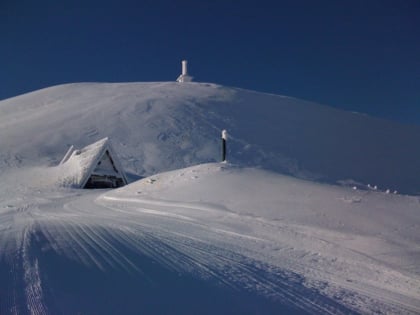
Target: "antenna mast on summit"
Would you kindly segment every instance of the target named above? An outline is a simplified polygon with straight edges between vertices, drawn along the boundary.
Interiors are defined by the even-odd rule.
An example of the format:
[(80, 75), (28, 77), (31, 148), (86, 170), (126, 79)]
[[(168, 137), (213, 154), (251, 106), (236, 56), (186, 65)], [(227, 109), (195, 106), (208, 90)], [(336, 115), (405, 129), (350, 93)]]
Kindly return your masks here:
[(193, 78), (194, 77), (192, 77), (188, 75), (187, 66), (187, 60), (182, 60), (182, 72), (180, 76), (178, 77), (176, 81), (179, 82), (191, 82)]

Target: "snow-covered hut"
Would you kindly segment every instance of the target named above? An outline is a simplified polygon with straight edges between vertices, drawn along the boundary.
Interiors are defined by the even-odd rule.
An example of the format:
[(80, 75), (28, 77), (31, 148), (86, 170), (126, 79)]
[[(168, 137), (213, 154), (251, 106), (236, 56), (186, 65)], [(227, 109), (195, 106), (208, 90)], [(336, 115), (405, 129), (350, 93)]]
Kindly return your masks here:
[(108, 138), (104, 138), (79, 150), (75, 150), (72, 145), (59, 165), (65, 170), (66, 181), (79, 188), (115, 188), (123, 186), (127, 184), (127, 179), (120, 162)]

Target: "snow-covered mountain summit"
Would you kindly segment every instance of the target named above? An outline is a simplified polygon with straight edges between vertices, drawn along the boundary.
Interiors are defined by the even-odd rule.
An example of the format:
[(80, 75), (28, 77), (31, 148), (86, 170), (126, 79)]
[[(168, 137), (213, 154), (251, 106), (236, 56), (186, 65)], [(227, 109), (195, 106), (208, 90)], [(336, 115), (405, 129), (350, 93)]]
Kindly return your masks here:
[[(201, 83), (72, 84), (53, 87), (0, 102), (0, 314), (282, 314), (418, 314), (420, 309), (419, 222), (420, 205), (418, 196), (405, 196), (319, 183), (283, 175), (278, 172), (321, 181), (368, 184), (409, 192), (418, 190), (418, 149), (414, 144), (420, 128), (400, 125), (291, 98)], [(113, 176), (123, 173), (121, 165), (132, 175), (152, 175), (115, 190), (78, 189), (90, 174)], [(228, 163), (201, 163), (220, 160), (221, 129), (228, 129)]]
[(420, 147), (415, 144), (420, 137), (420, 127), (402, 125), (358, 114), (338, 110), (328, 107), (284, 96), (273, 95), (203, 83), (186, 83), (164, 82), (160, 83), (125, 83), (117, 84), (93, 83), (67, 84), (44, 89), (9, 99), (0, 102), (0, 173), (12, 167), (47, 166), (57, 164), (71, 145), (82, 147), (105, 137), (110, 138), (127, 172), (139, 175), (146, 175), (205, 162), (217, 161), (220, 157), (220, 130), (227, 129), (230, 135), (228, 146), (228, 160), (242, 165), (259, 167), (304, 178), (332, 182), (352, 180), (359, 183), (377, 185), (381, 188), (413, 193), (420, 191)]

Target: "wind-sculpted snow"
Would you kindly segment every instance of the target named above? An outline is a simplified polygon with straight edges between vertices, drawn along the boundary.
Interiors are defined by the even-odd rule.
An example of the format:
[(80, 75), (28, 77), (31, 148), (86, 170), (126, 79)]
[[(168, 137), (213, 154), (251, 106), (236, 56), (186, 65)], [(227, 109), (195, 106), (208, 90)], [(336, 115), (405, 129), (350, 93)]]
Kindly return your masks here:
[(230, 136), (228, 142), (228, 160), (242, 165), (255, 166), (299, 177), (333, 183), (337, 181), (351, 181), (364, 186), (370, 184), (380, 189), (418, 194), (420, 185), (420, 147), (416, 144), (420, 136), (420, 127), (400, 125), (359, 114), (351, 113), (296, 99), (219, 86), (214, 84), (163, 82), (162, 83), (72, 84), (58, 86), (23, 95), (0, 102), (0, 173), (16, 167), (55, 165), (61, 160), (70, 145), (81, 148), (109, 136), (127, 171), (135, 175), (150, 175), (160, 172), (220, 159), (220, 131), (227, 128)]
[[(420, 184), (420, 148), (415, 145), (420, 135), (420, 127), (400, 125), (295, 99), (200, 83), (132, 83), (128, 84), (72, 84), (49, 88), (0, 102), (0, 314), (280, 314), (342, 314), (363, 313), (420, 314), (420, 215), (420, 198), (389, 193), (395, 191), (416, 193)], [(71, 188), (71, 181), (63, 168), (57, 165), (72, 144), (77, 150), (107, 136), (132, 180), (152, 175), (115, 191), (80, 190)], [(228, 161), (236, 163), (204, 164), (165, 173), (160, 172), (220, 159), (220, 134), (224, 128), (228, 131)], [(325, 185), (320, 182), (340, 182), (344, 187)], [(316, 179), (318, 184), (297, 178)]]
[[(0, 314), (57, 314), (92, 313), (111, 314), (122, 311), (126, 314), (134, 314), (141, 310), (147, 313), (171, 312), (192, 314), (197, 312), (205, 314), (238, 312), (243, 313), (253, 313), (252, 308), (265, 312), (284, 311), (291, 313), (347, 313), (351, 311), (317, 290), (306, 286), (302, 277), (292, 272), (282, 270), (245, 256), (241, 253), (219, 244), (213, 244), (207, 237), (201, 238), (200, 223), (185, 226), (183, 217), (167, 216), (164, 211), (153, 211), (148, 209), (130, 210), (120, 201), (118, 207), (95, 205), (93, 194), (87, 194), (74, 201), (53, 200), (39, 212), (32, 212), (33, 206), (27, 206), (28, 216), (26, 222), (6, 237), (14, 244), (1, 254)], [(204, 234), (219, 238), (206, 228)], [(157, 298), (162, 304), (153, 304)], [(213, 303), (215, 297), (222, 300)], [(104, 296), (110, 299), (103, 301)]]
[(419, 229), (419, 203), (417, 198), (321, 185), (253, 169), (244, 169), (224, 164), (207, 164), (153, 176), (114, 191), (87, 191), (72, 189), (59, 189), (46, 185), (37, 190), (16, 179), (14, 189), (2, 183), (0, 210), (0, 314), (111, 314), (162, 313), (203, 314), (252, 313), (325, 314), (379, 313), (415, 314), (420, 311)]

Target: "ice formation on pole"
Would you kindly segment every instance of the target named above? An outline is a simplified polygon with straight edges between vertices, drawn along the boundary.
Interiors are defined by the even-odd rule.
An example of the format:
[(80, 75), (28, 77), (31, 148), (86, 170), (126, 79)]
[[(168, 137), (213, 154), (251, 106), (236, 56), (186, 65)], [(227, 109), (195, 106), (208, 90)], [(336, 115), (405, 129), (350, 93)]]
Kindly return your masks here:
[(194, 77), (189, 76), (187, 70), (187, 60), (182, 60), (182, 72), (180, 76), (178, 77), (176, 81), (179, 82), (191, 82), (193, 78)]
[(222, 162), (226, 162), (226, 144), (227, 136), (227, 132), (226, 130), (222, 130)]
[(222, 139), (227, 140), (227, 131), (226, 130), (222, 130)]

